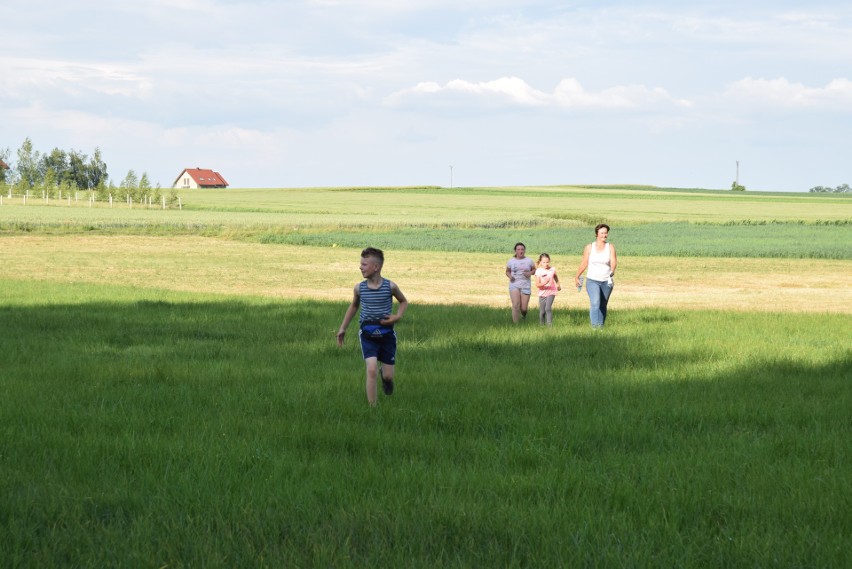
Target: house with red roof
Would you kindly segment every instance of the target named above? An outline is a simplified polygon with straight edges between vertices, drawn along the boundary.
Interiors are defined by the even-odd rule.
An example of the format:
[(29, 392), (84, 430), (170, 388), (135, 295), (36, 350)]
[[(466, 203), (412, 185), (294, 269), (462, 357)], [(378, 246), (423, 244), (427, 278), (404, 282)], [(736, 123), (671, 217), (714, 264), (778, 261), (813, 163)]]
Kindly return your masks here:
[(2, 160), (0, 160), (0, 169), (10, 169), (10, 167)]
[(225, 188), (229, 185), (223, 177), (219, 173), (209, 169), (203, 169), (199, 167), (194, 169), (185, 169), (176, 179), (173, 185), (174, 189)]

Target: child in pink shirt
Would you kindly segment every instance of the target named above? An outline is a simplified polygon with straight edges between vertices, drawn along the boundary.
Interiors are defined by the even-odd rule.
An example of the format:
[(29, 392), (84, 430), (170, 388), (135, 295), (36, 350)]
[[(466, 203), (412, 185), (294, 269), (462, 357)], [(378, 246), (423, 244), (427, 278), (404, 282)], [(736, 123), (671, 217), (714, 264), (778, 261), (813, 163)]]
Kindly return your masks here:
[(539, 304), (540, 324), (545, 325), (552, 326), (552, 306), (558, 291), (561, 291), (561, 287), (557, 273), (555, 268), (550, 265), (550, 257), (547, 253), (543, 253), (539, 256), (538, 263), (538, 267), (535, 272), (535, 281), (539, 294)]

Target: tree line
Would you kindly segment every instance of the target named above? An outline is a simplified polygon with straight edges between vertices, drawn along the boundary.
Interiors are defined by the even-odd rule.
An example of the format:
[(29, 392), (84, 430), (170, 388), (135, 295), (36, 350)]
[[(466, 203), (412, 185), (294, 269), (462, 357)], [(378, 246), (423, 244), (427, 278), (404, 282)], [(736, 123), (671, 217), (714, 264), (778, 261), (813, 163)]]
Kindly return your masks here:
[[(152, 186), (146, 171), (140, 176), (133, 170), (129, 170), (126, 176), (117, 186), (110, 180), (106, 164), (103, 159), (100, 149), (96, 147), (91, 157), (80, 151), (72, 149), (68, 151), (56, 148), (47, 153), (42, 153), (35, 149), (31, 140), (28, 136), (17, 151), (17, 161), (12, 160), (10, 149), (0, 149), (0, 159), (8, 165), (9, 169), (0, 168), (0, 190), (23, 194), (43, 194), (49, 197), (57, 197), (77, 191), (92, 191), (98, 199), (107, 199), (111, 196), (122, 200), (130, 198), (138, 202), (148, 198), (158, 202), (162, 196), (160, 185)], [(177, 200), (176, 191), (171, 191), (167, 197), (169, 203)]]
[(809, 192), (814, 193), (852, 193), (852, 188), (847, 184), (843, 184), (833, 188), (831, 187), (816, 186), (810, 189)]

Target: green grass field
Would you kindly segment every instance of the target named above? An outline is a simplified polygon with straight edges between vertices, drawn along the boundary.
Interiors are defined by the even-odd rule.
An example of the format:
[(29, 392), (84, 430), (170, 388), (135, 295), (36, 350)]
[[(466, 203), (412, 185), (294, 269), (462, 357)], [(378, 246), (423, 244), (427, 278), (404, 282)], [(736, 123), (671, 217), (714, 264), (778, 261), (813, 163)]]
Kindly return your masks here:
[[(740, 214), (713, 192), (649, 189), (495, 188), (480, 211), (476, 191), (299, 190), (298, 213), (286, 214), (288, 190), (187, 195), (183, 212), (0, 206), (0, 560), (8, 567), (714, 567), (846, 567), (852, 548), (852, 414), (852, 307), (843, 304), (805, 313), (766, 309), (681, 310), (661, 304), (648, 308), (620, 308), (618, 298), (653, 275), (630, 276), (631, 254), (656, 255), (675, 266), (750, 266), (772, 256), (791, 270), (831, 262), (837, 279), (850, 278), (850, 199), (831, 201), (800, 195), (745, 196)], [(305, 287), (265, 296), (266, 281), (239, 290), (240, 279), (273, 279), (277, 251), (288, 251), (280, 270), (316, 264), (320, 246), (352, 264), (335, 270), (351, 285), (357, 281), (357, 254), (365, 240), (389, 249), (398, 268), (408, 255), (435, 264), (434, 251), (466, 252), (473, 265), (511, 247), (517, 235), (566, 255), (582, 242), (587, 223), (628, 201), (638, 204), (612, 231), (627, 271), (623, 293), (617, 288), (605, 331), (591, 331), (585, 307), (560, 296), (553, 329), (511, 325), (507, 307), (429, 304), (415, 299), (401, 325), (397, 391), (370, 410), (364, 396), (363, 362), (353, 337), (339, 350), (333, 338), (349, 299), (299, 298)], [(544, 220), (535, 208), (514, 220), (507, 214), (547, 193), (592, 195), (581, 210), (565, 206), (565, 218)], [(394, 211), (395, 232), (380, 233), (363, 196), (377, 194), (396, 200), (422, 199), (407, 221)], [(205, 249), (164, 251), (162, 236)], [(293, 245), (312, 238), (307, 259), (294, 258)], [(83, 248), (68, 264), (56, 255), (72, 255), (75, 238)], [(699, 234), (702, 247), (676, 248)], [(230, 285), (226, 295), (204, 279)], [(143, 247), (147, 234), (159, 239), (151, 249)], [(750, 261), (742, 242), (759, 250)], [(109, 260), (111, 239), (121, 259)], [(759, 218), (754, 201), (772, 214)], [(96, 249), (84, 238), (98, 234)], [(396, 280), (406, 290), (406, 271)], [(695, 213), (681, 211), (690, 199)]]

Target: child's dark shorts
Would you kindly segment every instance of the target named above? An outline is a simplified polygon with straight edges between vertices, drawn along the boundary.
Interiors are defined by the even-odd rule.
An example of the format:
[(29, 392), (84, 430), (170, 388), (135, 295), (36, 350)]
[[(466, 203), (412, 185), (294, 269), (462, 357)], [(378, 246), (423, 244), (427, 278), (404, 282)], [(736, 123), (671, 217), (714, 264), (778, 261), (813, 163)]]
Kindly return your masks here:
[(359, 333), (363, 357), (366, 359), (372, 357), (376, 357), (381, 364), (394, 365), (397, 345), (397, 341), (395, 332), (380, 339), (374, 339), (366, 336), (362, 333)]

